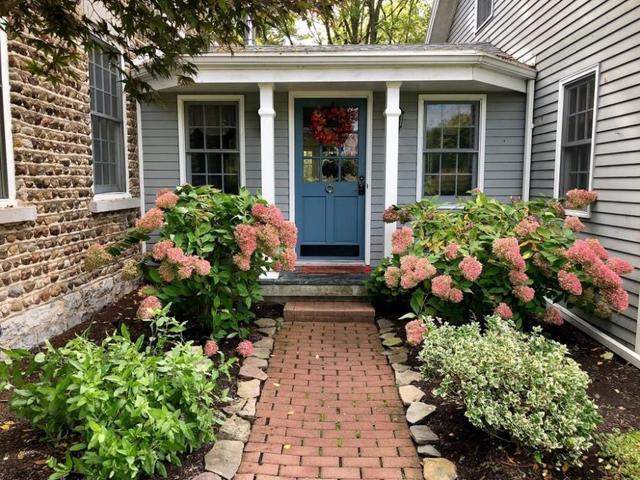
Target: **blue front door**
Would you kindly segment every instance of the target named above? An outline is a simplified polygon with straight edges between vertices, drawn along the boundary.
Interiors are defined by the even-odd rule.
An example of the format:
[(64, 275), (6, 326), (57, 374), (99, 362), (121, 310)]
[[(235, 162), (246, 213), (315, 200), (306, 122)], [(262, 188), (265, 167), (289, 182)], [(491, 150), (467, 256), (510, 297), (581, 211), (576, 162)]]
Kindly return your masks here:
[(298, 253), (302, 259), (342, 259), (356, 260), (364, 258), (364, 220), (365, 214), (366, 104), (364, 99), (297, 99), (295, 103), (295, 157), (296, 221), (299, 230), (298, 241)]

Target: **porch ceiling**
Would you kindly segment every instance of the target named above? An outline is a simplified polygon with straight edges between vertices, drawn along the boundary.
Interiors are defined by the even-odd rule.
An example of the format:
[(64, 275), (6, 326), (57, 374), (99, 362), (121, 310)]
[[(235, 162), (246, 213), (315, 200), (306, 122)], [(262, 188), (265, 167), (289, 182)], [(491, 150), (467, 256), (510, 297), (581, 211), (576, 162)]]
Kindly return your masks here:
[[(198, 71), (194, 79), (195, 85), (191, 87), (196, 92), (200, 85), (253, 90), (258, 83), (274, 83), (277, 89), (325, 89), (329, 85), (334, 88), (378, 90), (383, 89), (387, 82), (403, 82), (403, 89), (438, 91), (473, 91), (510, 90), (525, 92), (527, 80), (536, 76), (533, 68), (515, 61), (493, 47), (485, 45), (444, 46), (420, 45), (416, 46), (366, 46), (326, 47), (269, 47), (246, 49), (234, 52), (216, 51), (194, 58)], [(175, 78), (156, 80), (145, 78), (155, 88), (161, 90), (176, 89), (177, 82)]]

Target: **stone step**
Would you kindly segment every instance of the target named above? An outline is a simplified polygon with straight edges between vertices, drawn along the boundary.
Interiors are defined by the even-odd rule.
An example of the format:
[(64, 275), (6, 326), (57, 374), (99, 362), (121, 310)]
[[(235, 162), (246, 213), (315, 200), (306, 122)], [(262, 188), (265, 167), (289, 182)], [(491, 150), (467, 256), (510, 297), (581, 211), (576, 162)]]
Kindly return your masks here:
[(285, 321), (298, 322), (332, 322), (336, 323), (353, 322), (357, 322), (366, 323), (374, 321), (375, 311), (370, 302), (356, 301), (321, 301), (317, 300), (305, 301), (296, 300), (287, 302), (284, 309), (284, 317)]
[(360, 299), (368, 295), (364, 284), (368, 274), (364, 273), (317, 273), (285, 272), (274, 277), (261, 278), (260, 282), (263, 296), (266, 301), (285, 303), (289, 301), (295, 301), (320, 299), (325, 300), (349, 300)]

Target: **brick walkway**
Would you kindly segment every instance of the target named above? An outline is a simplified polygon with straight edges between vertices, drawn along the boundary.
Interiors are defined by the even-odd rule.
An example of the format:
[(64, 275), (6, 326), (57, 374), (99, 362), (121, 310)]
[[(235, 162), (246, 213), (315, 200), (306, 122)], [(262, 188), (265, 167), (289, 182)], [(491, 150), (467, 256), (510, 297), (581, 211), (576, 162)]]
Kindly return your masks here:
[(274, 354), (270, 361), (267, 380), (257, 406), (257, 414), (236, 480), (315, 479), (422, 479), (419, 461), (404, 416), (404, 410), (398, 395), (392, 370), (388, 364), (375, 325), (371, 323), (294, 322), (286, 324), (276, 337)]

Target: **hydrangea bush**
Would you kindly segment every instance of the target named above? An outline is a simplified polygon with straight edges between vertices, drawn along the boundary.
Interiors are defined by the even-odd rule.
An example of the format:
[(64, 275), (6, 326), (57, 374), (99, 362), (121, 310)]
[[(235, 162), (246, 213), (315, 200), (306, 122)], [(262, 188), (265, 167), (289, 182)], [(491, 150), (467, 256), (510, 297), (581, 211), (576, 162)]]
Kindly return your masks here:
[(136, 243), (149, 240), (154, 232), (160, 237), (143, 260), (142, 269), (148, 284), (139, 291), (142, 299), (138, 312), (139, 318), (150, 318), (154, 310), (170, 303), (174, 314), (183, 319), (199, 318), (217, 338), (239, 331), (243, 323), (252, 317), (251, 307), (260, 297), (259, 275), (268, 270), (293, 270), (296, 260), (297, 229), (294, 223), (286, 221), (278, 208), (243, 190), (237, 195), (225, 194), (210, 186), (182, 185), (174, 192), (163, 192), (157, 197), (156, 206), (139, 219), (123, 241), (108, 247), (94, 246), (89, 249), (85, 262), (86, 269), (98, 268)]
[[(575, 235), (585, 227), (577, 217), (565, 217), (563, 206), (556, 201), (542, 200), (505, 204), (476, 192), (474, 197), (460, 204), (458, 209), (439, 209), (437, 203), (428, 199), (406, 207), (391, 207), (384, 214), (385, 222), (411, 222), (394, 232), (391, 257), (384, 259), (373, 272), (368, 287), (373, 296), (396, 301), (403, 296), (409, 298), (414, 312), (441, 316), (453, 321), (466, 321), (470, 314), (479, 319), (494, 313), (520, 324), (529, 317), (556, 324), (562, 321), (559, 312), (545, 301), (565, 302), (571, 307), (575, 306), (604, 318), (610, 317), (613, 311), (622, 312), (628, 308), (628, 295), (623, 287), (621, 276), (633, 271), (633, 267), (622, 259), (610, 256), (597, 239), (580, 239)], [(573, 208), (583, 208), (596, 199), (596, 193), (577, 190), (568, 193), (567, 204)]]
[[(566, 347), (541, 335), (539, 326), (529, 334), (518, 331), (512, 321), (496, 316), (486, 317), (486, 329), (482, 330), (477, 321), (458, 327), (445, 324), (438, 327), (431, 317), (425, 319), (422, 337), (424, 344), (420, 354), (423, 364), (423, 374), (428, 378), (438, 378), (440, 382), (434, 393), (462, 406), (471, 424), (493, 435), (509, 438), (536, 454), (550, 454), (561, 460), (578, 463), (580, 457), (592, 444), (593, 433), (601, 421), (597, 408), (587, 394), (589, 377), (569, 355)], [(415, 332), (415, 325), (410, 329)]]

